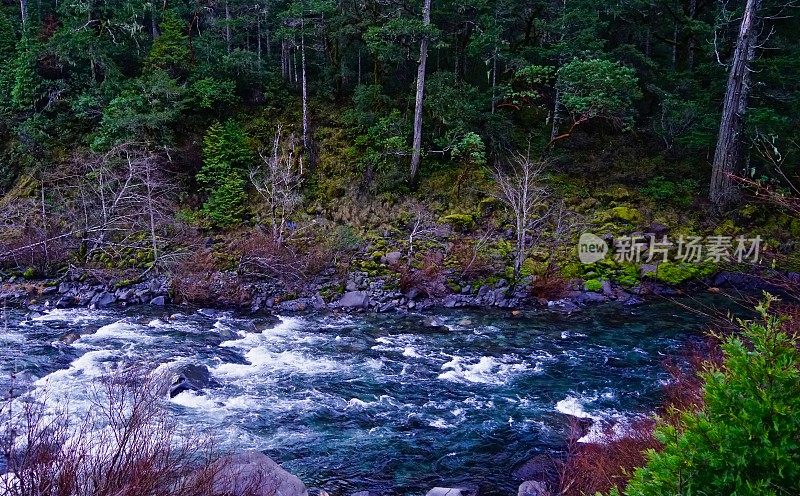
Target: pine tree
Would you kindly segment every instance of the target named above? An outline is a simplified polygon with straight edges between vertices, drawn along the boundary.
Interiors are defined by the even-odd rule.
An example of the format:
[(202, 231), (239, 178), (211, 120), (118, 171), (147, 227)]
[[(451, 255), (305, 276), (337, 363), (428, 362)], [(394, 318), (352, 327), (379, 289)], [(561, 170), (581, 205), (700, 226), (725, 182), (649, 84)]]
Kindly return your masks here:
[(253, 156), (246, 135), (234, 121), (230, 120), (223, 124), (218, 122), (209, 127), (204, 139), (203, 150), (204, 163), (196, 178), (207, 198), (203, 206), (203, 212), (212, 226), (223, 228), (232, 227), (242, 222), (247, 210), (247, 200), (245, 172)]

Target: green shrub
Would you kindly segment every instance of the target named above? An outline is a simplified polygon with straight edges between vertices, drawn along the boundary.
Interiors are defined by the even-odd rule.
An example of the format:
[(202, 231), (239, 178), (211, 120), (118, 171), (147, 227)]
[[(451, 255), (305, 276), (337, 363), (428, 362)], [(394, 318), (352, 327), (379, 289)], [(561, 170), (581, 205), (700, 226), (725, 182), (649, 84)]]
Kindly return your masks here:
[(598, 279), (591, 279), (584, 282), (584, 289), (587, 291), (598, 292), (602, 290), (602, 280)]
[(644, 195), (658, 202), (664, 202), (683, 207), (689, 206), (693, 201), (698, 185), (697, 181), (689, 179), (685, 179), (678, 181), (671, 181), (662, 176), (658, 176), (651, 179), (641, 190)]
[(797, 338), (781, 330), (783, 319), (769, 313), (769, 303), (775, 299), (769, 296), (757, 307), (761, 320), (740, 322), (741, 334), (728, 337), (722, 346), (724, 357), (722, 365), (710, 365), (700, 374), (703, 381), (703, 407), (698, 411), (685, 411), (672, 423), (660, 422), (654, 434), (663, 445), (663, 451), (649, 450), (647, 464), (635, 472), (625, 491), (628, 496), (719, 495), (779, 495), (800, 494), (800, 355)]
[(248, 144), (248, 139), (243, 130), (233, 121), (229, 120), (225, 124), (215, 123), (208, 130), (204, 139), (203, 147), (204, 163), (196, 178), (206, 196), (206, 200), (203, 206), (203, 213), (213, 226), (224, 228), (233, 227), (241, 222), (246, 212), (247, 201), (245, 171), (252, 158), (252, 153)]

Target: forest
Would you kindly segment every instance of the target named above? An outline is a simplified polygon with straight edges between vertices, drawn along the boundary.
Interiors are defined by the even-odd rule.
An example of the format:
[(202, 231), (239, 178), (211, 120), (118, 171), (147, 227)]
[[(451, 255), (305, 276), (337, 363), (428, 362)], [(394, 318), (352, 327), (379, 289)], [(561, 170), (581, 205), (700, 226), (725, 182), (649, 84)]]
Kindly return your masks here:
[[(306, 252), (313, 243), (334, 252), (367, 245), (393, 245), (409, 252), (408, 231), (443, 224), (460, 233), (458, 245), (499, 272), (512, 263), (516, 277), (527, 260), (527, 275), (568, 269), (568, 258), (535, 246), (507, 249), (495, 234), (515, 225), (497, 208), (496, 177), (525, 164), (544, 202), (529, 201), (526, 223), (544, 239), (533, 241), (526, 225), (522, 243), (557, 245), (562, 223), (619, 235), (654, 223), (687, 233), (762, 234), (775, 254), (794, 258), (798, 221), (752, 199), (752, 192), (791, 201), (796, 164), (799, 69), (796, 13), (792, 2), (626, 1), (610, 4), (587, 1), (343, 2), (242, 2), (30, 1), (4, 2), (0, 26), (2, 137), (0, 162), (5, 257), (9, 265), (47, 275), (71, 265), (104, 269), (170, 269), (198, 236), (229, 232), (217, 241), (241, 240), (227, 251), (246, 252), (252, 236), (263, 236), (279, 245)], [(231, 262), (212, 257), (221, 269)]]
[[(716, 297), (730, 289), (747, 293), (749, 313), (760, 298), (754, 320), (729, 320), (688, 368), (674, 371), (677, 391), (648, 423), (624, 437), (580, 445), (559, 460), (560, 473), (544, 486), (520, 486), (520, 496), (552, 494), (797, 494), (800, 412), (796, 305), (800, 289), (800, 7), (796, 0), (110, 0), (0, 0), (0, 300), (23, 299), (25, 312), (12, 323), (20, 329), (55, 310), (121, 308), (140, 303), (148, 319), (165, 306), (229, 308), (278, 323), (280, 315), (327, 311), (359, 316), (361, 329), (384, 328), (368, 319), (388, 313), (400, 319), (430, 310), (495, 310), (505, 332), (540, 307), (570, 318), (608, 303), (627, 310), (663, 297)], [(164, 487), (188, 486), (180, 494), (220, 494), (214, 476), (189, 478), (196, 465), (173, 459), (168, 434), (139, 446), (169, 462), (141, 472), (134, 491), (129, 483), (141, 453), (130, 453), (103, 492), (90, 484), (84, 494), (170, 494)], [(430, 359), (436, 379), (497, 385), (479, 366), (498, 374), (527, 367), (482, 354), (436, 362), (403, 343), (402, 359)], [(5, 483), (5, 494), (41, 494), (42, 470), (72, 472), (56, 454), (30, 466), (10, 455), (5, 460), (19, 462), (20, 483)], [(429, 334), (475, 323), (473, 314), (462, 319), (428, 315), (418, 325)], [(183, 374), (179, 400), (219, 385), (204, 364), (204, 385)], [(53, 337), (60, 347), (86, 339), (82, 329)], [(219, 318), (209, 326), (227, 341), (239, 336)], [(70, 484), (103, 479), (99, 464)], [(144, 335), (173, 318), (160, 314), (143, 327)], [(598, 419), (577, 408), (566, 414), (589, 425)], [(348, 360), (339, 357), (314, 364), (321, 369)], [(626, 342), (633, 350), (615, 364), (647, 352)], [(264, 364), (251, 360), (256, 346), (239, 359), (255, 367)], [(269, 358), (283, 367), (290, 351)], [(604, 401), (596, 387), (585, 402)], [(662, 339), (646, 322), (636, 327)], [(119, 429), (150, 428), (120, 421)], [(42, 442), (43, 454), (58, 443)]]

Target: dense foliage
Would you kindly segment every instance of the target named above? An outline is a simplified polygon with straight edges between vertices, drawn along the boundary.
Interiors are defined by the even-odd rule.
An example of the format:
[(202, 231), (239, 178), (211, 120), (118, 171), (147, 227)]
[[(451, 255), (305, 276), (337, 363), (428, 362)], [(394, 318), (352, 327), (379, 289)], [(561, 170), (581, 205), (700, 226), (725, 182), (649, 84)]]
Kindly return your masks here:
[(723, 344), (724, 360), (720, 366), (714, 366), (700, 374), (704, 382), (702, 407), (697, 411), (687, 411), (680, 415), (676, 422), (664, 423), (656, 428), (656, 438), (663, 444), (663, 451), (650, 451), (646, 466), (637, 470), (625, 491), (630, 496), (665, 495), (718, 494), (766, 495), (797, 494), (800, 489), (800, 355), (796, 336), (788, 334), (782, 328), (785, 319), (769, 313), (769, 299), (758, 307), (762, 321), (742, 322), (742, 334), (728, 337)]

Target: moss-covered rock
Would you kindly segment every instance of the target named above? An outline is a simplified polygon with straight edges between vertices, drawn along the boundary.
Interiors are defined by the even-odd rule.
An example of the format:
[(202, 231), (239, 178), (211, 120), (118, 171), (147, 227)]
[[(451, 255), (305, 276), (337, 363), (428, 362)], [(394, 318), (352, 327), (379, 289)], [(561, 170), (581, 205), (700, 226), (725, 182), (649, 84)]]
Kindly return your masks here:
[(473, 215), (469, 214), (457, 213), (453, 213), (445, 216), (441, 218), (441, 221), (450, 225), (454, 228), (458, 230), (463, 232), (468, 231), (474, 228), (475, 222)]

